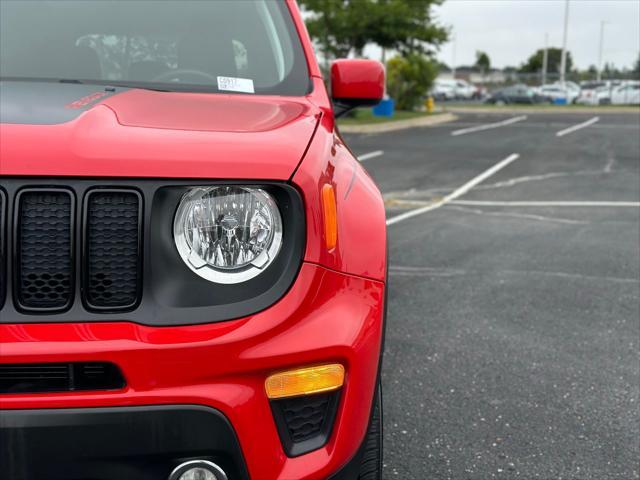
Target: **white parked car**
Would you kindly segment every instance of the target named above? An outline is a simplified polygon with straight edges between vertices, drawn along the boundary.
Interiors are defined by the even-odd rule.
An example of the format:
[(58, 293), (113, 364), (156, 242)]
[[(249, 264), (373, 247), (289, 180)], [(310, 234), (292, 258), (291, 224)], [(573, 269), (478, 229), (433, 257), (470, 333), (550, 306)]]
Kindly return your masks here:
[(580, 95), (576, 100), (576, 104), (587, 105), (599, 105), (611, 103), (611, 87), (606, 84), (598, 86), (590, 86), (590, 88), (582, 88)]
[(431, 93), (436, 99), (443, 100), (459, 99), (468, 100), (479, 96), (479, 91), (473, 84), (461, 79), (444, 79), (440, 78), (435, 80)]
[(454, 82), (456, 82), (455, 89), (456, 97), (460, 99), (464, 99), (468, 100), (475, 97), (477, 93), (477, 88), (473, 85), (466, 81), (458, 79)]
[(640, 105), (640, 82), (634, 81), (630, 81), (612, 90), (610, 99), (612, 104), (617, 105)]
[(539, 95), (545, 96), (553, 100), (566, 99), (567, 103), (572, 104), (579, 97), (580, 89), (578, 86), (577, 90), (567, 82), (565, 85), (558, 83), (543, 85), (536, 90)]
[(440, 100), (450, 100), (456, 98), (456, 81), (447, 79), (436, 79), (432, 88), (431, 94), (435, 99)]

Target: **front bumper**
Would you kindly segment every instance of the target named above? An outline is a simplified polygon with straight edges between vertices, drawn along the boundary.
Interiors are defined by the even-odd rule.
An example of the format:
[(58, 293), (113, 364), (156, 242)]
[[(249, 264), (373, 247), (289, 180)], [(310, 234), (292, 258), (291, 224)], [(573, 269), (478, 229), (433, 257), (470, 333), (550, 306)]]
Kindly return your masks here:
[[(305, 263), (289, 292), (273, 306), (252, 316), (232, 321), (183, 327), (149, 327), (126, 322), (0, 325), (1, 363), (100, 361), (113, 362), (121, 368), (127, 380), (127, 388), (109, 392), (83, 392), (54, 394), (2, 395), (0, 402), (3, 410), (47, 409), (81, 409), (141, 406), (197, 405), (214, 409), (227, 419), (235, 432), (249, 476), (255, 479), (322, 479), (337, 471), (354, 456), (365, 435), (375, 388), (383, 328), (384, 283), (336, 272), (313, 264)], [(326, 445), (301, 457), (290, 458), (284, 453), (264, 389), (265, 377), (278, 370), (329, 362), (343, 363), (347, 373), (332, 434)], [(153, 437), (139, 441), (146, 447), (154, 447)], [(80, 441), (72, 446), (80, 453), (86, 443)], [(11, 445), (19, 446), (20, 435), (11, 437)], [(93, 429), (96, 437), (104, 435), (101, 426)], [(213, 450), (204, 450), (201, 455), (217, 455)], [(172, 461), (188, 452), (176, 451)], [(120, 475), (115, 477), (89, 477), (94, 478), (138, 478)], [(167, 458), (161, 450), (155, 458)], [(72, 442), (70, 430), (65, 439)], [(222, 457), (235, 458), (223, 452)]]
[(168, 406), (25, 410), (10, 410), (0, 413), (0, 444), (4, 446), (0, 451), (0, 464), (7, 479), (96, 480), (126, 479), (147, 480), (166, 479), (175, 466), (193, 458), (212, 461), (224, 469), (229, 478), (246, 479), (247, 475), (240, 448), (231, 425), (221, 413), (214, 409), (200, 406), (178, 405)]

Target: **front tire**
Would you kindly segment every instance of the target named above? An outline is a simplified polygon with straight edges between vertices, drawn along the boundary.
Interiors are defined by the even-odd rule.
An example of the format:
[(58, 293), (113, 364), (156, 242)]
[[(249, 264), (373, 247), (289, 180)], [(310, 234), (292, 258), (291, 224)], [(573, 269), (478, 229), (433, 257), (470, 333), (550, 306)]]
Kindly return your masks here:
[(365, 438), (365, 450), (361, 462), (358, 480), (382, 480), (383, 440), (382, 409), (382, 397), (381, 386), (378, 385), (370, 426)]

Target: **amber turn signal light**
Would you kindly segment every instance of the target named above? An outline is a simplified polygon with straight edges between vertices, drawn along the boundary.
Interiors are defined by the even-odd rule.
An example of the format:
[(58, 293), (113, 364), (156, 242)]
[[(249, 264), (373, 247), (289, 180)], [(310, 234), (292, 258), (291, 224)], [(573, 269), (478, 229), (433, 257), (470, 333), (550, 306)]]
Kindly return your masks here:
[(272, 375), (267, 378), (265, 382), (265, 387), (268, 398), (275, 399), (334, 391), (340, 388), (344, 382), (345, 368), (340, 364), (331, 364), (327, 365), (315, 366), (280, 372)]
[(333, 186), (329, 184), (325, 184), (322, 188), (322, 200), (324, 224), (325, 244), (328, 251), (333, 250), (337, 244), (337, 211), (335, 193)]

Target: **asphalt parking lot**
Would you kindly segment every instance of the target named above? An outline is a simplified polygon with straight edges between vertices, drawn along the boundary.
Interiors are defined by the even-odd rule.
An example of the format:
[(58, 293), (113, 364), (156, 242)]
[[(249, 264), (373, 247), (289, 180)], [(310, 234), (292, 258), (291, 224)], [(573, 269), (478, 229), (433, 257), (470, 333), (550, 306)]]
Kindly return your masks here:
[[(530, 114), (518, 121), (513, 114), (463, 114), (456, 122), (434, 127), (371, 135), (345, 135), (347, 142), (376, 180), (387, 201), (390, 245), (390, 292), (383, 382), (385, 407), (385, 479), (419, 479), (640, 479), (640, 354), (640, 114), (599, 114), (573, 113)], [(590, 121), (589, 125), (562, 133), (571, 127)]]

